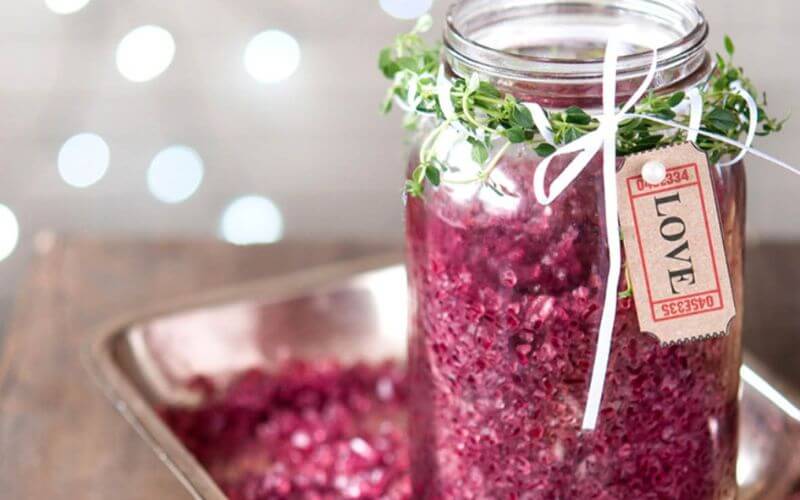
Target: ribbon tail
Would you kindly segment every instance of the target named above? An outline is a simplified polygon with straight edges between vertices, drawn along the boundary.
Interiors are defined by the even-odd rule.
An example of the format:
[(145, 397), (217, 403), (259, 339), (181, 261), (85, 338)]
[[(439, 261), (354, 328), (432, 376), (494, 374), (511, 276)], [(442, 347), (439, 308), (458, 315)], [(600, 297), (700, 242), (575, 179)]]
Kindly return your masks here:
[(548, 144), (555, 146), (556, 145), (554, 136), (549, 119), (541, 106), (537, 103), (522, 103), (530, 111), (535, 125), (539, 132)]
[(621, 257), (620, 234), (618, 215), (618, 209), (616, 169), (616, 145), (614, 136), (614, 140), (605, 140), (603, 170), (605, 209), (605, 222), (607, 230), (607, 235), (609, 258), (609, 265), (604, 302), (598, 336), (594, 365), (592, 370), (588, 396), (581, 429), (587, 431), (595, 430), (599, 415), (604, 389), (611, 349), (618, 299), (618, 286), (621, 273)]
[(591, 374), (589, 389), (582, 425), (583, 431), (592, 431), (596, 428), (601, 406), (611, 349), (617, 307), (618, 295), (617, 290), (621, 272), (621, 254), (618, 209), (616, 163), (616, 138), (618, 125), (628, 106), (632, 106), (647, 90), (654, 78), (657, 62), (657, 53), (653, 49), (653, 60), (648, 74), (640, 87), (624, 107), (619, 116), (615, 114), (617, 65), (620, 48), (617, 40), (611, 38), (606, 49), (603, 78), (603, 116), (602, 121), (603, 175), (605, 210), (604, 216), (606, 225), (609, 257), (609, 266), (602, 314), (598, 334), (594, 364)]
[(718, 164), (723, 167), (733, 165), (742, 160), (750, 149), (757, 133), (759, 108), (755, 100), (750, 93), (745, 90), (741, 83), (737, 81), (732, 84), (730, 88), (737, 94), (744, 99), (747, 104), (749, 113), (749, 122), (748, 131), (745, 142), (746, 147), (741, 149), (738, 155), (729, 161)]
[(453, 104), (451, 96), (452, 84), (445, 74), (444, 65), (440, 66), (436, 84), (437, 99), (445, 119), (449, 121), (456, 121), (457, 117), (454, 104)]
[[(539, 203), (543, 205), (549, 205), (562, 194), (565, 189), (576, 179), (602, 146), (602, 138), (599, 131), (595, 131), (580, 138), (562, 147), (552, 154), (544, 159), (538, 164), (534, 173), (534, 193)], [(545, 186), (546, 177), (553, 159), (571, 153), (579, 153), (552, 182), (548, 193)]]
[(698, 132), (701, 126), (704, 104), (703, 97), (698, 88), (694, 88), (689, 92), (690, 114), (690, 119), (689, 126), (694, 130), (688, 134), (688, 140), (691, 142), (696, 143), (698, 138)]

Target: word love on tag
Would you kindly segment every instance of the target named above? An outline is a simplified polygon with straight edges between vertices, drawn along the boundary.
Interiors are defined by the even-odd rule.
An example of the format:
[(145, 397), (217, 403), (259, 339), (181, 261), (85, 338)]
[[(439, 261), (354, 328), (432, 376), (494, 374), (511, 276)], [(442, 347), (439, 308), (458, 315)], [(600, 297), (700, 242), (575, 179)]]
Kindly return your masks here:
[[(706, 155), (689, 142), (679, 145), (647, 152), (627, 158), (618, 174), (620, 221), (627, 261), (628, 278), (631, 283), (641, 331), (654, 334), (664, 345), (725, 335), (736, 313), (716, 199)], [(661, 183), (651, 184), (654, 180), (642, 174), (643, 167), (650, 162), (657, 162), (667, 167)]]

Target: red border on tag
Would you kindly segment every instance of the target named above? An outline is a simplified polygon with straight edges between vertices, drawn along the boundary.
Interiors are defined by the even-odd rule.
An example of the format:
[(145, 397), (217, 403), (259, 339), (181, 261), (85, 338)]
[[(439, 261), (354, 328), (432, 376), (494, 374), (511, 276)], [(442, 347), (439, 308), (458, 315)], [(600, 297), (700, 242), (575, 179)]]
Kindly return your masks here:
[[(676, 183), (664, 188), (655, 187), (652, 191), (645, 191), (637, 194), (633, 193), (633, 181), (643, 180), (642, 176), (631, 177), (627, 179), (628, 194), (637, 242), (641, 258), (653, 322), (663, 322), (692, 316), (696, 316), (724, 309), (724, 304), (716, 261), (716, 254), (711, 235), (710, 225), (707, 215), (705, 198), (704, 197), (697, 163), (677, 166), (667, 169), (668, 173), (684, 169), (693, 168), (696, 180), (684, 183)], [(666, 192), (684, 189), (696, 187), (698, 191), (702, 208), (702, 214), (705, 226), (709, 250), (711, 257), (716, 288), (711, 290), (657, 301), (653, 300), (652, 292), (646, 264), (644, 250), (642, 246), (638, 221), (634, 200), (640, 198)], [(712, 299), (712, 306), (695, 312), (691, 311), (684, 313), (680, 313), (680, 307), (684, 301), (690, 301), (689, 309), (692, 303), (697, 304), (697, 300), (706, 300)], [(677, 314), (659, 318), (656, 313), (656, 305), (664, 305), (676, 304), (679, 310)]]

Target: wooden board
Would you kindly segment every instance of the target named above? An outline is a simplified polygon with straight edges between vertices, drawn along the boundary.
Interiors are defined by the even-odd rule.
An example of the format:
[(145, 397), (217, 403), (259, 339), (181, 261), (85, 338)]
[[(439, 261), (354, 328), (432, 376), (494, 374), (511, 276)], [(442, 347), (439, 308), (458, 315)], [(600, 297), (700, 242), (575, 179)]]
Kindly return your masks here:
[(19, 296), (0, 362), (0, 499), (95, 500), (147, 500), (189, 498), (181, 486), (93, 386), (79, 359), (87, 328), (127, 311), (146, 307), (166, 298), (192, 293), (197, 290), (240, 283), (334, 261), (380, 252), (383, 248), (349, 244), (284, 243), (265, 247), (235, 247), (213, 242), (150, 243), (56, 238), (39, 255)]
[(767, 366), (777, 375), (796, 387), (800, 387), (800, 243), (770, 243), (748, 248), (745, 261), (746, 273), (745, 283), (744, 342), (748, 351)]

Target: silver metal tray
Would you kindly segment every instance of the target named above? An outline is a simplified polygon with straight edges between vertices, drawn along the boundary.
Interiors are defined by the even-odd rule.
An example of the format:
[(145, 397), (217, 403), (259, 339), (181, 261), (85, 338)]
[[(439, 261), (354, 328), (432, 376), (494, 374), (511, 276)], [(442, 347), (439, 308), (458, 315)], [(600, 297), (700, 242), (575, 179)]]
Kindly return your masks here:
[[(102, 391), (196, 499), (225, 499), (216, 484), (158, 417), (153, 407), (160, 405), (197, 405), (197, 395), (184, 389), (186, 381), (201, 374), (223, 385), (242, 370), (255, 367), (267, 368), (289, 355), (308, 358), (337, 356), (344, 361), (398, 359), (405, 358), (407, 293), (404, 269), (395, 255), (332, 266), (286, 277), (206, 294), (187, 302), (168, 304), (157, 310), (121, 318), (95, 332), (83, 356), (86, 364)], [(752, 359), (742, 368), (742, 425), (738, 472), (740, 487), (739, 500), (785, 500), (800, 483), (800, 410), (794, 397)]]

